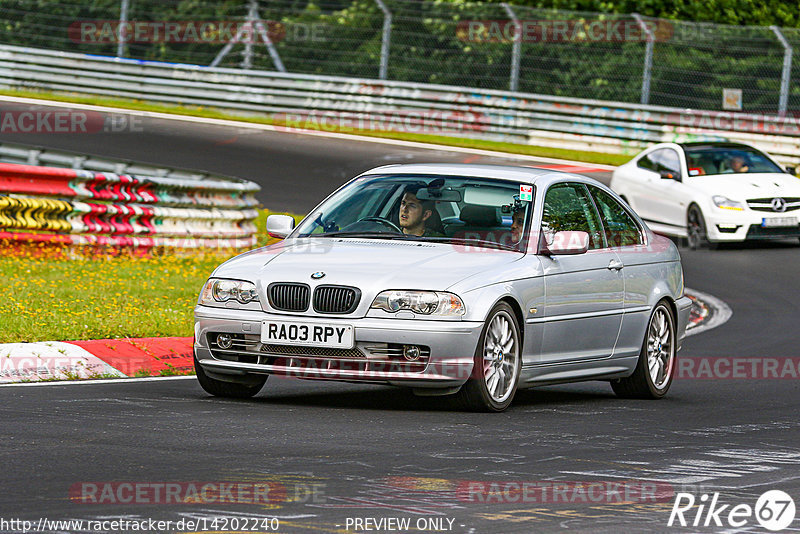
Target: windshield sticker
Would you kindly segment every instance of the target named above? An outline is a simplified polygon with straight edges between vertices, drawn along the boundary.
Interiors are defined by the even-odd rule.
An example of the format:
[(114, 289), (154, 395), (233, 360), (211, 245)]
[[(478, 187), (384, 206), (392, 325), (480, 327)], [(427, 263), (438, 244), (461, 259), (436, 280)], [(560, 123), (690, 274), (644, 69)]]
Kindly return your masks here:
[(532, 185), (526, 185), (520, 184), (520, 201), (532, 201)]

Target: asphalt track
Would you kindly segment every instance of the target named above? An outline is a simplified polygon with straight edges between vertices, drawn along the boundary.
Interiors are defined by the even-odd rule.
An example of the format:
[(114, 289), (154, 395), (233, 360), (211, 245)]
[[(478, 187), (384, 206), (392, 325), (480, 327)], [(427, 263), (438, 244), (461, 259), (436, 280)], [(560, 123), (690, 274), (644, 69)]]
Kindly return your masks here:
[[(271, 378), (263, 392), (250, 402), (207, 397), (193, 379), (1, 387), (2, 425), (0, 444), (0, 519), (84, 519), (147, 518), (176, 521), (189, 518), (219, 519), (213, 530), (234, 531), (232, 518), (278, 517), (281, 532), (355, 532), (353, 519), (408, 518), (415, 533), (418, 520), (440, 519), (443, 526), (418, 524), (434, 532), (686, 532), (763, 531), (752, 516), (743, 528), (667, 526), (676, 492), (719, 494), (719, 504), (754, 504), (763, 491), (780, 488), (800, 503), (800, 379), (784, 374), (784, 379), (685, 378), (676, 380), (667, 398), (658, 402), (616, 399), (606, 383), (582, 383), (519, 392), (512, 407), (503, 415), (454, 412), (442, 398), (419, 398), (389, 387), (302, 381)], [(124, 134), (3, 136), (5, 140), (207, 170), (254, 179), (266, 187), (262, 199), (268, 207), (303, 211), (354, 173), (384, 162), (487, 160), (464, 155), (362, 143), (162, 121), (145, 121), (141, 132)], [(800, 251), (793, 242), (699, 251), (682, 250), (687, 285), (723, 299), (734, 310), (731, 320), (717, 328), (686, 339), (679, 358), (695, 363), (707, 358), (747, 358), (747, 367), (769, 360), (797, 362), (797, 264)], [(191, 482), (272, 483), (273, 502), (257, 504), (211, 502), (86, 504), (70, 500), (70, 489), (84, 482), (172, 483)], [(617, 482), (634, 489), (640, 481), (659, 481), (667, 496), (654, 502), (648, 493), (622, 504), (613, 493), (595, 502), (573, 485), (557, 499), (513, 491), (513, 484), (547, 485), (555, 482)], [(464, 491), (475, 482), (498, 483), (487, 493)], [(0, 522), (0, 533), (22, 530)], [(88, 531), (86, 526), (60, 530)], [(789, 528), (799, 531), (800, 519)]]

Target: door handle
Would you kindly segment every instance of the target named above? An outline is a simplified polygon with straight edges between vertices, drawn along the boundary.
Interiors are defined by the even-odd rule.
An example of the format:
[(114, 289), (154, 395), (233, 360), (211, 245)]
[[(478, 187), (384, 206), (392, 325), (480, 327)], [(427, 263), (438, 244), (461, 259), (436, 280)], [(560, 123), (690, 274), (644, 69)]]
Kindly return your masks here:
[(610, 270), (614, 270), (618, 271), (622, 269), (624, 267), (623, 263), (617, 260), (611, 260), (608, 265), (607, 268)]

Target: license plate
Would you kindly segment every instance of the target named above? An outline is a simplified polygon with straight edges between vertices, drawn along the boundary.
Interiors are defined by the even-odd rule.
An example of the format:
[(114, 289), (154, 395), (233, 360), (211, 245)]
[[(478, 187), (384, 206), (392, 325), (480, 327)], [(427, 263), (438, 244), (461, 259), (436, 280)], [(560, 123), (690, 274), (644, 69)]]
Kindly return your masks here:
[(790, 227), (798, 225), (798, 219), (795, 217), (780, 217), (776, 218), (762, 218), (762, 227)]
[(279, 344), (350, 349), (354, 347), (354, 329), (352, 325), (277, 321), (262, 321), (261, 342), (267, 344)]

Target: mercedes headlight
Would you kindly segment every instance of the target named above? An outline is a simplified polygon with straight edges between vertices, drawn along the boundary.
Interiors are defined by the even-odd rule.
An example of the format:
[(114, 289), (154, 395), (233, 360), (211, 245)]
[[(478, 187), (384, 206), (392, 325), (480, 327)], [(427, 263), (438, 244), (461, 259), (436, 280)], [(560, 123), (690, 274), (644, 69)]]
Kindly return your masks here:
[(215, 279), (212, 278), (207, 281), (201, 293), (199, 303), (207, 305), (216, 302), (226, 302), (232, 300), (245, 304), (252, 302), (257, 302), (259, 299), (255, 284), (246, 281)]
[(712, 197), (712, 199), (715, 205), (720, 208), (725, 209), (740, 211), (744, 210), (743, 204), (737, 201), (731, 200), (724, 196), (717, 195)]
[(466, 310), (463, 302), (457, 295), (446, 292), (422, 291), (390, 290), (379, 293), (371, 304), (371, 309), (381, 309), (387, 312), (409, 311), (423, 315), (448, 316), (463, 316)]

